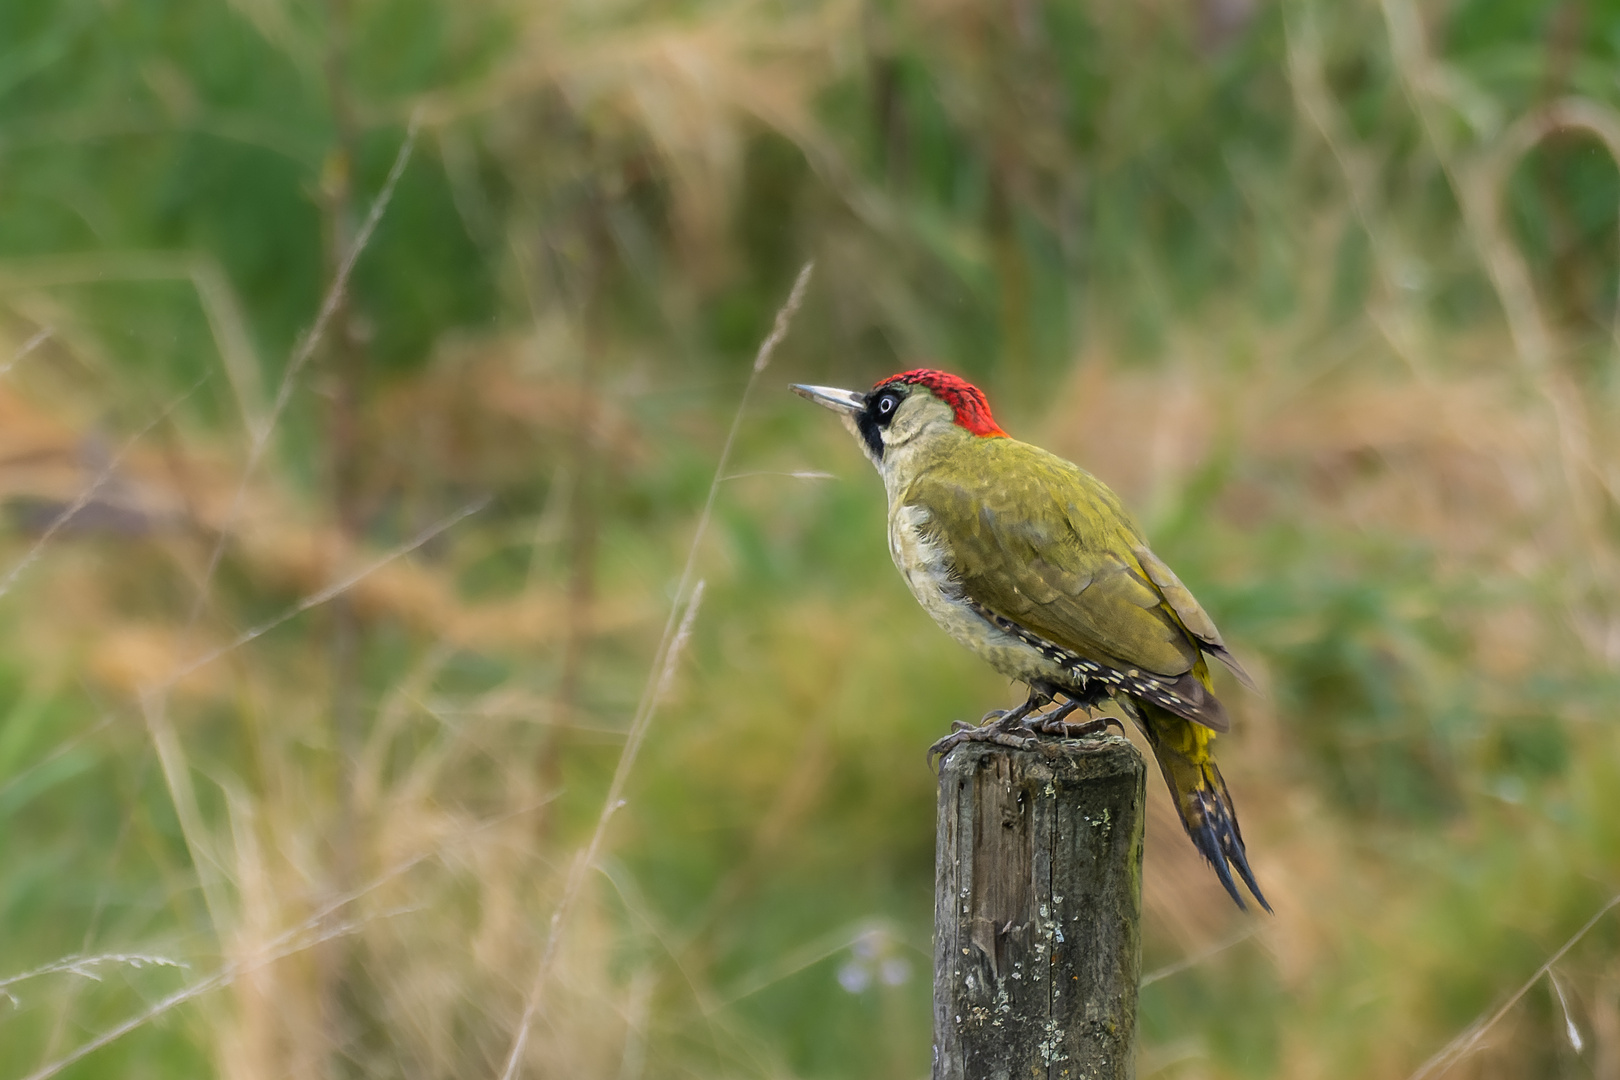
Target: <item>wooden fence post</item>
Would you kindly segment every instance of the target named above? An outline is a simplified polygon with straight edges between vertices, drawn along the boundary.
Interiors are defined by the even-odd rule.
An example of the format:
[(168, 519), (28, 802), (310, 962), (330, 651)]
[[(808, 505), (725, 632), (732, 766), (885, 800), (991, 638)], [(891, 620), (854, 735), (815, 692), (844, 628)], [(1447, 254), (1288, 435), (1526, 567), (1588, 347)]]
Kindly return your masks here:
[(1133, 1076), (1140, 955), (1141, 874), (1146, 770), (1141, 756), (1127, 739), (1110, 734), (1092, 739), (1045, 743), (1036, 751), (983, 743), (962, 743), (941, 764), (937, 823), (933, 1080), (1000, 1080), (1006, 1078), (1124, 1080)]

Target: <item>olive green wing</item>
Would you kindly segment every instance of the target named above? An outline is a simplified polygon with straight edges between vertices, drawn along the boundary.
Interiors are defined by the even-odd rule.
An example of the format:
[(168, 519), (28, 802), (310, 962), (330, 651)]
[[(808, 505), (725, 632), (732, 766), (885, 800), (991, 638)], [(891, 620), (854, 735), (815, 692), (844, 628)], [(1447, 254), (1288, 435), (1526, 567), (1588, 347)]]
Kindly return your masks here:
[(1225, 652), (1212, 622), (1164, 564), (1152, 556), (1115, 495), (1095, 477), (1048, 453), (1010, 439), (996, 440), (985, 468), (976, 472), (934, 469), (919, 475), (905, 497), (931, 509), (930, 538), (944, 549), (955, 579), (967, 599), (1055, 645), (1100, 664), (1141, 685), (1121, 688), (1151, 696), (1170, 710), (1222, 732), (1230, 723), (1211, 692), (1201, 650)]
[(1257, 689), (1255, 682), (1237, 659), (1226, 647), (1218, 630), (1196, 599), (1170, 568), (1142, 543), (1132, 549), (1144, 573), (1159, 590), (1164, 599), (1181, 623), (1196, 639), (1204, 652), (1217, 658), (1250, 690)]

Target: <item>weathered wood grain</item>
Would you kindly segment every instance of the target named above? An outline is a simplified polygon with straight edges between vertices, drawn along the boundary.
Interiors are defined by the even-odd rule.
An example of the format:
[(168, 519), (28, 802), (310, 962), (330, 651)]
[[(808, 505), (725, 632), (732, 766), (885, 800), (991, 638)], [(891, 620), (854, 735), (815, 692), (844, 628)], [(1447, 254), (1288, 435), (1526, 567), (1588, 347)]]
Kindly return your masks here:
[(1038, 751), (967, 742), (954, 749), (941, 764), (937, 826), (933, 1080), (996, 1080), (1034, 1077), (1109, 1080), (1132, 1077), (1140, 958), (1141, 867), (1146, 770), (1139, 752), (1123, 737), (1110, 735), (1084, 740), (1044, 743)]

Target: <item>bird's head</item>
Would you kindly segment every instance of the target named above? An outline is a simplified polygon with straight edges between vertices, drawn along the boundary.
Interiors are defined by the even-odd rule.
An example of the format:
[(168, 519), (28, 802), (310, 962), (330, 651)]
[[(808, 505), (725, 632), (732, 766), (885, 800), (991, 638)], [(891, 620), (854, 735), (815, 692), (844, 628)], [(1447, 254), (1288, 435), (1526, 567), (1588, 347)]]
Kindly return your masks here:
[(792, 388), (796, 393), (839, 414), (846, 427), (858, 438), (869, 458), (886, 474), (897, 450), (943, 439), (982, 438), (1006, 438), (1006, 433), (995, 423), (985, 396), (978, 388), (955, 375), (932, 369), (917, 369), (890, 376), (864, 392), (796, 384)]

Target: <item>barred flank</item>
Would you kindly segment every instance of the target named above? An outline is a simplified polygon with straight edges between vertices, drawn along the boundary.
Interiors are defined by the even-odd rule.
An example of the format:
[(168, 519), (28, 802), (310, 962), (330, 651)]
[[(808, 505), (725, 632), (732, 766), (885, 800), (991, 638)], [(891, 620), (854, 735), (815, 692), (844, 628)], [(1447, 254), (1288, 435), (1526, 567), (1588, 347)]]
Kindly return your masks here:
[(1231, 724), (1223, 706), (1209, 691), (1203, 680), (1208, 677), (1202, 660), (1196, 667), (1177, 676), (1166, 676), (1150, 671), (1143, 671), (1117, 661), (1104, 663), (1049, 641), (1019, 624), (970, 599), (965, 599), (970, 609), (999, 629), (1016, 637), (1066, 669), (1072, 681), (1064, 688), (1076, 690), (1076, 696), (1083, 696), (1094, 683), (1108, 694), (1135, 697), (1193, 721), (1216, 732), (1227, 732)]

